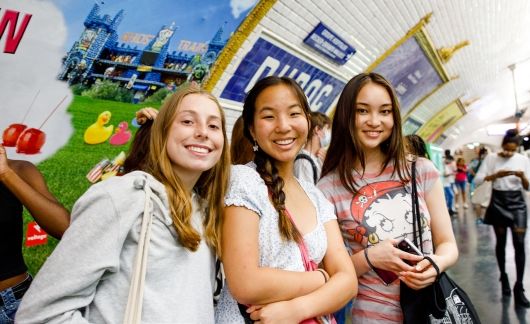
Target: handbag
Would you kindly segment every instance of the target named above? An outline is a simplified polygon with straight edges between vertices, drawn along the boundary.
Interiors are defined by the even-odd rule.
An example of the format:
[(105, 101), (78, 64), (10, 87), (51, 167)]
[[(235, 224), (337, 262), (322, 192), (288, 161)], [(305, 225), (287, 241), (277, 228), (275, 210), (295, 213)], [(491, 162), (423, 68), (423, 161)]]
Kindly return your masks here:
[[(435, 282), (431, 285), (425, 288), (415, 291), (402, 282), (400, 286), (400, 302), (402, 309), (405, 323), (460, 323), (479, 324), (481, 323), (477, 313), (469, 297), (464, 290), (460, 287), (444, 272), (440, 273), (439, 267), (436, 264), (429, 256), (425, 256), (437, 272), (437, 276)], [(419, 247), (423, 253), (422, 238), (422, 233), (419, 204), (416, 180), (416, 167), (415, 160), (412, 164), (412, 179), (411, 183), (412, 187), (412, 203), (414, 244)]]

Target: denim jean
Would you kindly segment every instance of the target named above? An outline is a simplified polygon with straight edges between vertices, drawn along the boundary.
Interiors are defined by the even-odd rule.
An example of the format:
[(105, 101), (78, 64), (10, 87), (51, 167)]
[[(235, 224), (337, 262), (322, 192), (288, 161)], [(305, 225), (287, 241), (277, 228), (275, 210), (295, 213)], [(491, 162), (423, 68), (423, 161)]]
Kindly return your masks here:
[(1, 305), (0, 308), (0, 324), (10, 324), (14, 323), (14, 318), (22, 299), (22, 295), (27, 291), (32, 280), (32, 278), (29, 274), (26, 279), (20, 283), (12, 287), (6, 289), (0, 292)]
[(451, 211), (453, 210), (453, 203), (454, 195), (453, 191), (452, 186), (444, 186), (444, 190), (446, 203), (448, 210)]

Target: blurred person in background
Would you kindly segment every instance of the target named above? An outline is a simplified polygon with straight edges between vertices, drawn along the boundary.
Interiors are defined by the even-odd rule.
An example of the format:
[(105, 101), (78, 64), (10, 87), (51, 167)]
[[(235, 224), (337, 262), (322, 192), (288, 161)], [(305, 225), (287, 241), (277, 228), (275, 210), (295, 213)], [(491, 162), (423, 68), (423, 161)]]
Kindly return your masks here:
[(524, 294), (523, 282), (525, 266), (525, 238), (527, 226), (527, 207), (523, 192), (523, 190), (529, 190), (530, 162), (527, 157), (517, 153), (521, 142), (516, 130), (509, 130), (504, 137), (502, 143), (502, 151), (496, 154), (488, 154), (484, 160), (475, 178), (477, 184), (487, 181), (492, 182), (492, 196), (485, 215), (484, 223), (493, 226), (496, 238), (496, 245), (495, 249), (499, 270), (503, 296), (511, 296), (511, 290), (505, 266), (507, 233), (508, 227), (512, 234), (512, 242), (515, 250), (516, 282), (513, 289), (515, 304), (526, 308), (530, 308), (530, 302)]

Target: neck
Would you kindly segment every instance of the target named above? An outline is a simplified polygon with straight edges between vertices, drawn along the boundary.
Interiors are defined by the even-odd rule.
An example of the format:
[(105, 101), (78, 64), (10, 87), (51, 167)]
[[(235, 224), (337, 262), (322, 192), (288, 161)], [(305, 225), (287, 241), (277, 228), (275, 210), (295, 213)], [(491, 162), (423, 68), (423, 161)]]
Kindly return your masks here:
[(364, 151), (365, 155), (365, 168), (363, 171), (361, 164), (360, 160), (355, 161), (355, 166), (356, 170), (368, 172), (370, 173), (377, 172), (381, 171), (385, 156), (379, 148)]
[(310, 152), (311, 154), (316, 155), (320, 148), (320, 140), (318, 136), (319, 135), (313, 134), (312, 138), (308, 141), (304, 147), (304, 149)]
[(183, 186), (187, 193), (191, 195), (192, 191), (196, 184), (202, 173), (195, 174), (195, 173), (178, 172), (176, 169), (175, 172), (177, 178), (178, 176)]

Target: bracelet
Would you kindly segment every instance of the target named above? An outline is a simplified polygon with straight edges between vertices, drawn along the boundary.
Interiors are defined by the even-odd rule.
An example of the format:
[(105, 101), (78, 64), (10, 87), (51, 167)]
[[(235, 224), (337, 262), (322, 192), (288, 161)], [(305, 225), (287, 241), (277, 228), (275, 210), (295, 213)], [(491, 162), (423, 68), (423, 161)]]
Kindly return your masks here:
[(364, 249), (364, 254), (366, 261), (369, 266), (371, 270), (374, 270), (375, 267), (373, 265), (370, 261), (368, 257), (368, 252), (367, 252), (369, 247), (368, 247)]
[(326, 274), (324, 270), (319, 268), (315, 270), (319, 272), (324, 276), (325, 282), (326, 284), (328, 280), (328, 279)]

